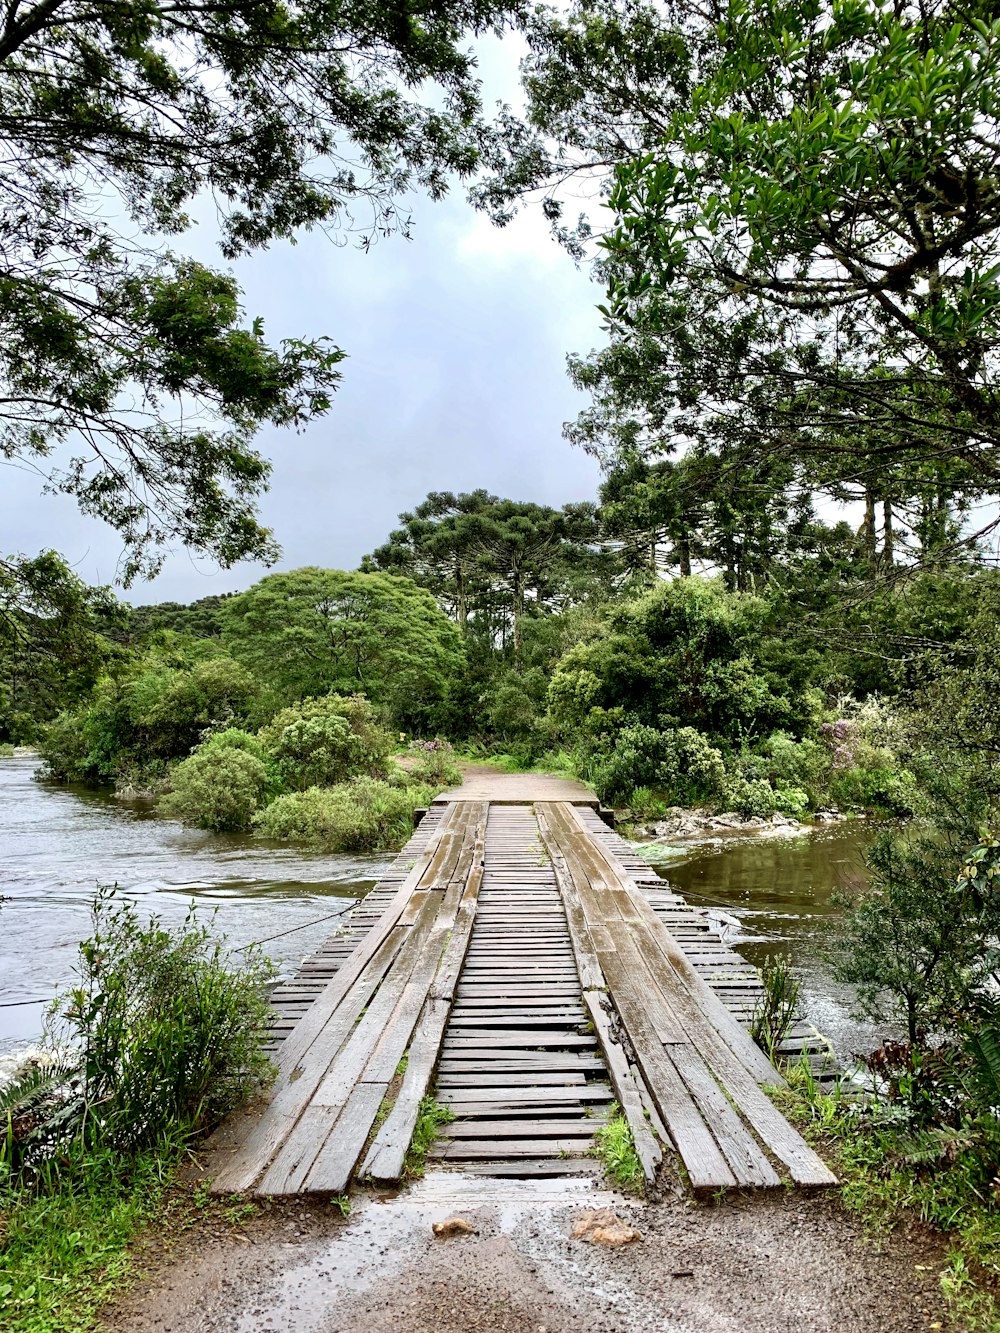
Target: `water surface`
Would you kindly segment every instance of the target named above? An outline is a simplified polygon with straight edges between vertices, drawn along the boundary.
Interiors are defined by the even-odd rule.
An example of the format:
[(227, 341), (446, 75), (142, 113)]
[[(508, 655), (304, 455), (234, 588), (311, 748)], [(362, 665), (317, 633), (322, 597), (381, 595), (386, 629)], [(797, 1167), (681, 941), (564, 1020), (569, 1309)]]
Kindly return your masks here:
[(156, 912), (167, 921), (181, 920), (193, 902), (201, 919), (238, 946), (277, 935), (264, 949), (288, 973), (336, 928), (336, 920), (321, 920), (349, 905), (370, 889), (392, 857), (388, 855), (338, 855), (258, 841), (245, 836), (212, 834), (155, 816), (146, 802), (123, 803), (108, 795), (34, 782), (37, 759), (0, 759), (0, 1001), (0, 1054), (35, 1038), (40, 1030), (45, 1004), (58, 989), (72, 982), (78, 941), (90, 933), (90, 907), (97, 885), (117, 883), (124, 894), (139, 903), (144, 917)]
[(867, 883), (863, 856), (876, 830), (864, 821), (851, 821), (783, 835), (722, 835), (708, 843), (676, 848), (678, 856), (657, 869), (694, 905), (718, 907), (739, 923), (726, 934), (727, 942), (758, 966), (769, 953), (789, 955), (802, 986), (802, 1007), (809, 1020), (828, 1036), (843, 1059), (879, 1046), (886, 1030), (852, 1017), (854, 998), (851, 989), (835, 981), (824, 953), (841, 910), (833, 900), (838, 893), (855, 893)]

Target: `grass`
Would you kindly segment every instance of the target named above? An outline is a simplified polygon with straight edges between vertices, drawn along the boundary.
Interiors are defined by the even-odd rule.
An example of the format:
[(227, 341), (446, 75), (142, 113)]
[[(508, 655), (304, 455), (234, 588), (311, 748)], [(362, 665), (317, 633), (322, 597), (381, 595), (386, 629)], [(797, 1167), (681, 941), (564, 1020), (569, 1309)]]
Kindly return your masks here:
[(915, 1136), (908, 1126), (874, 1114), (856, 1099), (822, 1093), (805, 1064), (788, 1069), (789, 1088), (773, 1094), (781, 1108), (830, 1162), (840, 1181), (841, 1200), (874, 1234), (885, 1234), (906, 1221), (919, 1221), (942, 1233), (949, 1245), (940, 1283), (953, 1320), (967, 1333), (997, 1333), (1000, 1318), (1000, 1177), (983, 1187), (984, 1170), (971, 1153), (959, 1150), (930, 1165), (914, 1152)]
[(3, 1189), (0, 1193), (0, 1304), (6, 1333), (81, 1333), (94, 1327), (97, 1312), (118, 1291), (127, 1286), (134, 1271), (129, 1246), (142, 1228), (163, 1216), (178, 1154), (146, 1154), (125, 1164), (108, 1154), (78, 1164), (74, 1170), (63, 1174), (54, 1190)]
[(0, 1090), (0, 1323), (6, 1333), (78, 1333), (94, 1327), (97, 1310), (132, 1277), (131, 1242), (147, 1224), (165, 1239), (191, 1226), (192, 1209), (235, 1224), (248, 1215), (245, 1200), (210, 1201), (205, 1189), (179, 1190), (174, 1177), (188, 1145), (269, 1079), (273, 1068), (260, 1051), (259, 1037), (270, 1015), (264, 992), (273, 970), (263, 959), (247, 958), (231, 972), (229, 952), (189, 915), (183, 927), (169, 932), (155, 918), (143, 925), (131, 904), (118, 902), (114, 890), (102, 889), (93, 905), (94, 935), (81, 943), (77, 972), (79, 985), (62, 997), (46, 1039), (52, 1048), (76, 1053), (53, 1062), (48, 1073), (28, 1064)]
[(421, 1102), (418, 1116), (409, 1148), (404, 1161), (404, 1177), (408, 1179), (417, 1179), (423, 1177), (426, 1167), (426, 1154), (434, 1142), (442, 1125), (449, 1123), (455, 1119), (454, 1113), (448, 1107), (441, 1104), (431, 1097), (425, 1097)]
[(598, 1127), (595, 1133), (595, 1145), (589, 1152), (602, 1161), (607, 1175), (625, 1192), (642, 1195), (645, 1188), (644, 1174), (641, 1163), (636, 1152), (631, 1128), (617, 1103), (613, 1103), (607, 1123)]
[(550, 751), (532, 759), (516, 752), (487, 750), (483, 747), (467, 746), (456, 750), (456, 757), (460, 762), (491, 767), (504, 772), (533, 772), (573, 778), (577, 776), (571, 755), (565, 751)]

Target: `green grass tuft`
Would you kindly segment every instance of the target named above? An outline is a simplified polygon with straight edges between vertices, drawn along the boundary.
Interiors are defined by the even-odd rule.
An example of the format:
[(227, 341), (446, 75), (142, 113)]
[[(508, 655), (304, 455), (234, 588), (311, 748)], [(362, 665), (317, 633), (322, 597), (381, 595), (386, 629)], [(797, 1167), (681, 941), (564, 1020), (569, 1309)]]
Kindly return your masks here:
[(643, 1194), (645, 1189), (644, 1172), (636, 1151), (631, 1127), (616, 1102), (610, 1107), (610, 1117), (607, 1123), (598, 1127), (595, 1133), (595, 1144), (589, 1152), (602, 1160), (606, 1173), (620, 1189), (628, 1193)]
[(446, 1106), (439, 1103), (432, 1097), (425, 1097), (421, 1103), (410, 1146), (407, 1152), (404, 1165), (404, 1175), (408, 1180), (423, 1177), (426, 1167), (426, 1154), (434, 1142), (442, 1125), (449, 1123), (455, 1119), (454, 1113)]

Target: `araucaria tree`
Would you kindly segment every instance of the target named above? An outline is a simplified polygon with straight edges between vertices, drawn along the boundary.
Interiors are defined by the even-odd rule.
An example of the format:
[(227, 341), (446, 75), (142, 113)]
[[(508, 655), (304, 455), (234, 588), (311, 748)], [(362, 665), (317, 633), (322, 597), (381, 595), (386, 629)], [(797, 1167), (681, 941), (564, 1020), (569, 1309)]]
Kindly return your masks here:
[(391, 0), (375, 6), (348, 0), (284, 3), (280, 0), (111, 0), (39, 0), (7, 6), (0, 21), (0, 248), (0, 457), (23, 458), (124, 536), (128, 577), (155, 568), (165, 546), (180, 541), (228, 565), (245, 557), (269, 558), (276, 548), (254, 509), (270, 470), (251, 442), (262, 423), (299, 427), (328, 408), (343, 353), (326, 339), (267, 344), (260, 321), (246, 321), (234, 277), (171, 251), (167, 242), (191, 226), (191, 211), (211, 206), (218, 220), (222, 253), (228, 260), (309, 227), (358, 230), (366, 239), (408, 225), (396, 202), (417, 188), (442, 195), (450, 174), (472, 172), (478, 160), (480, 105), (466, 34), (503, 28), (519, 7), (501, 0)]

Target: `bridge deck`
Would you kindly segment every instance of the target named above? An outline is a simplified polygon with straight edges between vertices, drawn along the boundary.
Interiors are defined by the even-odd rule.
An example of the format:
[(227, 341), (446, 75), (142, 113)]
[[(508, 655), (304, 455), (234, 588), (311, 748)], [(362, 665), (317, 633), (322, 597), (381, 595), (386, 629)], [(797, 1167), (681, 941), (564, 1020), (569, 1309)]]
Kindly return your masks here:
[(422, 1100), (430, 1092), (454, 1113), (430, 1152), (442, 1163), (488, 1174), (556, 1174), (593, 1169), (592, 1138), (614, 1099), (629, 1119), (647, 1178), (652, 1179), (665, 1152), (677, 1154), (693, 1188), (833, 1183), (831, 1174), (760, 1089), (781, 1080), (741, 1027), (760, 992), (757, 972), (723, 945), (704, 915), (665, 888), (588, 804), (571, 803), (551, 787), (527, 805), (471, 799), (435, 804), (388, 875), (357, 908), (348, 929), (334, 937), (273, 997), (277, 1013), (272, 1039), (279, 1075), (267, 1103), (227, 1122), (210, 1141), (209, 1171), (217, 1192), (254, 1189), (259, 1194), (344, 1191), (356, 1175), (388, 1183), (399, 1179)]

